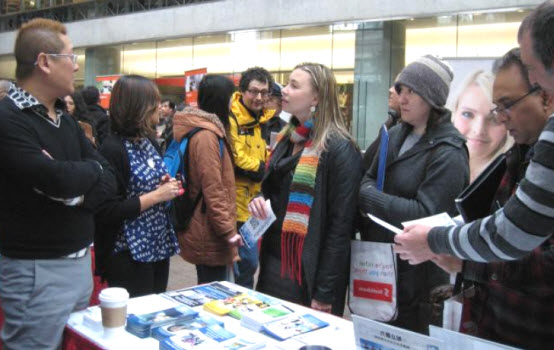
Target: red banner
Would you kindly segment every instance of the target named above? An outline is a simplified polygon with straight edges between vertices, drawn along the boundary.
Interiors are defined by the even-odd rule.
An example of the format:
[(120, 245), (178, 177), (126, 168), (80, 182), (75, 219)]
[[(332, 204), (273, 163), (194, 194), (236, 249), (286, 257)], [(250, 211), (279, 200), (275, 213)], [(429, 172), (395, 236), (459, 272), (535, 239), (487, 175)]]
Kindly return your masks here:
[(113, 75), (109, 76), (96, 76), (96, 86), (100, 92), (100, 104), (104, 109), (109, 109), (112, 88), (121, 75)]
[(185, 88), (186, 96), (185, 100), (188, 105), (195, 107), (197, 107), (198, 85), (205, 74), (207, 74), (207, 68), (203, 68), (189, 71), (185, 71)]

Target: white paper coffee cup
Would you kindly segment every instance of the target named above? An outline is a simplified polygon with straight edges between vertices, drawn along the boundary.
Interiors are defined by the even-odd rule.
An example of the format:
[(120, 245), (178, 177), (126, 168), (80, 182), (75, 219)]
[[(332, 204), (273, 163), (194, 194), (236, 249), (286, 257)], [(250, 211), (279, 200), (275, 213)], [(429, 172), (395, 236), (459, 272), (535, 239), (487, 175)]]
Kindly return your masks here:
[(112, 337), (121, 331), (122, 331), (126, 323), (127, 307), (129, 296), (128, 292), (123, 288), (114, 287), (103, 289), (99, 295), (100, 306), (102, 317), (102, 324), (104, 328), (104, 337)]

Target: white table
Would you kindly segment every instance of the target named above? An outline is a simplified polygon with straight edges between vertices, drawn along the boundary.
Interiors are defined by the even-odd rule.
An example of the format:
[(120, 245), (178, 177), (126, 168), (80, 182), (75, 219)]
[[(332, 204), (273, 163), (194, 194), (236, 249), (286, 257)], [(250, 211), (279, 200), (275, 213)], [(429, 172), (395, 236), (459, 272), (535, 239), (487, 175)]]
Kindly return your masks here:
[[(326, 345), (334, 350), (356, 349), (353, 326), (352, 322), (329, 314), (324, 313), (295, 304), (282, 302), (299, 314), (310, 313), (320, 319), (329, 323), (327, 327), (291, 338), (281, 342), (267, 336), (267, 344), (265, 349), (296, 350), (306, 344)], [(155, 350), (159, 349), (159, 341), (153, 338), (141, 339), (123, 330), (117, 337), (110, 339), (105, 339), (101, 327), (95, 330), (83, 325), (83, 317), (87, 310), (71, 313), (67, 326), (71, 330), (93, 342), (98, 347), (94, 349), (114, 349)], [(143, 313), (170, 308), (181, 304), (159, 295), (150, 295), (142, 297), (130, 299), (128, 305), (128, 313)], [(240, 326), (240, 321), (228, 316), (209, 315), (224, 322), (225, 328), (236, 334), (246, 335), (252, 331)], [(221, 282), (230, 285), (233, 289), (246, 290), (246, 289), (228, 282)], [(193, 308), (198, 311), (202, 311), (202, 306)]]

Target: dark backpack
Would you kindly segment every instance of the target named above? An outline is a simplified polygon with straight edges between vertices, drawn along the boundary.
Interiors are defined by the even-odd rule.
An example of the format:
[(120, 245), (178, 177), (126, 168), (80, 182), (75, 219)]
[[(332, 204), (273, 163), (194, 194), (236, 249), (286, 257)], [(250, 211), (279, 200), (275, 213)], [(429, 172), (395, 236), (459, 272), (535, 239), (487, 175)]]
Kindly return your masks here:
[[(167, 149), (164, 155), (164, 160), (170, 176), (175, 178), (183, 184), (184, 194), (173, 199), (170, 203), (170, 219), (173, 226), (177, 232), (186, 230), (196, 208), (202, 196), (202, 191), (200, 190), (195, 199), (191, 198), (188, 183), (188, 162), (187, 155), (188, 145), (190, 138), (203, 128), (197, 127), (188, 132), (178, 144), (174, 139)], [(223, 140), (219, 137), (220, 152), (220, 156), (223, 157)]]

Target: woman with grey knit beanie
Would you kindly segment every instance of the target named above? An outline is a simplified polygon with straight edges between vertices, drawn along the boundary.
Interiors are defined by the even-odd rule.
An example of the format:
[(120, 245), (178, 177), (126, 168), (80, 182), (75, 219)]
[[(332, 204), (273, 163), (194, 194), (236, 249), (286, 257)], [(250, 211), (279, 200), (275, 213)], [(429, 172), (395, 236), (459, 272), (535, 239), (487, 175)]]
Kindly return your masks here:
[[(375, 187), (379, 160), (377, 156), (362, 180), (359, 197), (359, 206), (363, 213), (370, 213), (398, 227), (404, 222), (445, 212), (453, 216), (456, 212), (454, 200), (469, 182), (468, 152), (463, 137), (452, 124), (450, 112), (444, 107), (453, 75), (451, 68), (445, 62), (434, 56), (426, 55), (411, 63), (402, 70), (395, 84), (395, 88), (400, 97), (402, 123), (390, 129), (384, 186), (382, 192)], [(390, 324), (421, 333), (428, 333), (428, 324), (440, 322), (440, 311), (436, 312), (431, 296), (433, 289), (448, 283), (448, 275), (432, 262), (413, 266), (402, 260), (398, 260), (396, 292), (397, 312)], [(362, 233), (362, 238), (369, 241), (393, 243), (393, 234), (375, 223), (369, 223)]]

